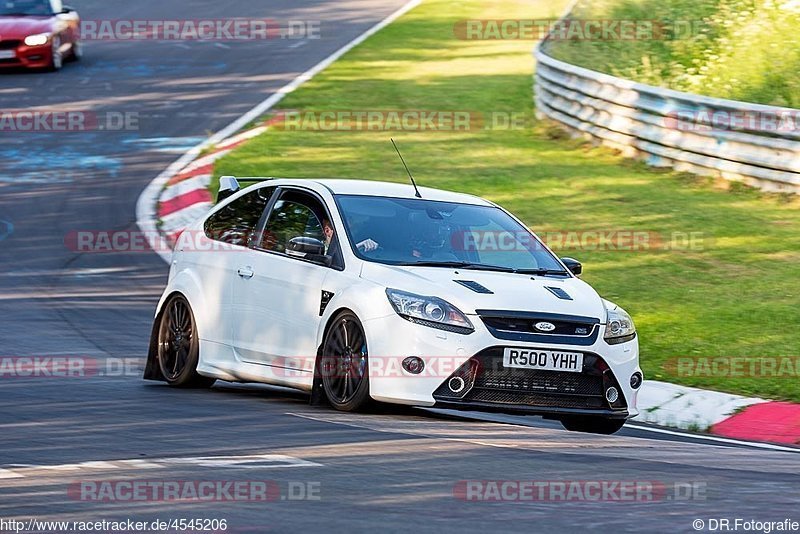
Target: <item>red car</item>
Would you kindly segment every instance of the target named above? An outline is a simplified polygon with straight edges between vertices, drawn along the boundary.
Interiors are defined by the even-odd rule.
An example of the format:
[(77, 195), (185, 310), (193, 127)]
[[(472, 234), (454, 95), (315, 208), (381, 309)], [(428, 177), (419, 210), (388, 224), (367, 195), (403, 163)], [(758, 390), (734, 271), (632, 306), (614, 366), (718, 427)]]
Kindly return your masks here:
[(62, 5), (62, 0), (0, 0), (0, 68), (41, 68), (53, 70), (60, 70), (65, 60), (78, 60), (83, 55), (80, 40), (80, 18), (75, 9)]

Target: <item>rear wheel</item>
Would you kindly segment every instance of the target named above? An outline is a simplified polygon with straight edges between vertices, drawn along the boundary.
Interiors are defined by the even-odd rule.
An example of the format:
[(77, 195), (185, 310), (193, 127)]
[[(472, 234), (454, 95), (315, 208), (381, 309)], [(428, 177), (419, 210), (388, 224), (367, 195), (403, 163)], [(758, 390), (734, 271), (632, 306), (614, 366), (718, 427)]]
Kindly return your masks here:
[(188, 302), (182, 295), (175, 295), (168, 300), (163, 309), (159, 326), (157, 355), (159, 367), (162, 375), (169, 385), (177, 387), (210, 387), (216, 380), (199, 375), (196, 370), (199, 359), (199, 342), (194, 317)]
[(332, 321), (324, 339), (319, 371), (322, 377), (323, 388), (330, 404), (339, 411), (354, 411), (365, 408), (370, 404), (368, 368), (368, 352), (364, 331), (358, 318), (351, 312), (343, 312)]
[(582, 416), (562, 418), (561, 422), (565, 429), (572, 431), (611, 435), (615, 433), (621, 429), (625, 423), (625, 419), (609, 419), (600, 417)]

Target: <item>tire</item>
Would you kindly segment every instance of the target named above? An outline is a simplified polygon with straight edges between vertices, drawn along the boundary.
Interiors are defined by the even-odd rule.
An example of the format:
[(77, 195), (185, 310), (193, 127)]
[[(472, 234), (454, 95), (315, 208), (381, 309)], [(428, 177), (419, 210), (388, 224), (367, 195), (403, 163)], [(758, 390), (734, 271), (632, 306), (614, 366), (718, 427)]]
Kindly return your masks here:
[(73, 42), (73, 45), (69, 57), (69, 61), (73, 62), (77, 62), (82, 59), (84, 55), (82, 42), (78, 40)]
[(183, 295), (175, 295), (166, 302), (160, 316), (156, 351), (158, 367), (164, 379), (170, 386), (188, 388), (196, 388), (209, 387), (214, 383), (215, 379), (199, 375), (196, 370), (199, 359), (199, 342), (194, 315), (188, 302)]
[(615, 433), (621, 429), (625, 423), (625, 419), (609, 419), (600, 417), (582, 416), (577, 416), (560, 419), (563, 427), (570, 431), (581, 432), (610, 435)]
[(348, 412), (364, 410), (372, 403), (369, 393), (369, 366), (366, 339), (362, 325), (352, 312), (346, 311), (337, 315), (331, 322), (324, 338), (320, 360), (319, 369), (325, 394), (329, 402), (335, 409)]
[(59, 36), (55, 36), (52, 41), (51, 48), (51, 59), (50, 70), (54, 72), (58, 71), (62, 69), (64, 60), (61, 51), (60, 53), (61, 40)]

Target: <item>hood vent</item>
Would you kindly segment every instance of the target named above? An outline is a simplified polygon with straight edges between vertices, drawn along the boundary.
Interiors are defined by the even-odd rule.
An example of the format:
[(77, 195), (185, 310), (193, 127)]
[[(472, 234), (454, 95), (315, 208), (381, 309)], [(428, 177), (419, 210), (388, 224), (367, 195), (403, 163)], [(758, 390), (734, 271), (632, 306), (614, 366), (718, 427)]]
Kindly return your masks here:
[(573, 300), (571, 296), (564, 290), (562, 288), (545, 286), (545, 288), (558, 298), (564, 300)]
[(484, 286), (479, 283), (474, 281), (464, 280), (455, 280), (453, 281), (477, 293), (484, 294), (493, 294), (493, 292)]

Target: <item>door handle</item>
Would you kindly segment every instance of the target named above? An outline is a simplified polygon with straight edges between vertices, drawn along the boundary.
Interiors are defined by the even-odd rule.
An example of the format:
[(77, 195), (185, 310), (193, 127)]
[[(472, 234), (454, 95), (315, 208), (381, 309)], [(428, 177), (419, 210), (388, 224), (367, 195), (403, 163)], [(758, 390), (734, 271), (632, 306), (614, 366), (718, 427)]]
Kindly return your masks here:
[(254, 276), (254, 272), (251, 267), (242, 267), (238, 268), (237, 273), (240, 277), (246, 279), (250, 279)]

